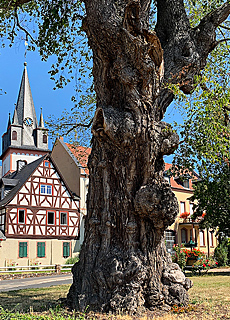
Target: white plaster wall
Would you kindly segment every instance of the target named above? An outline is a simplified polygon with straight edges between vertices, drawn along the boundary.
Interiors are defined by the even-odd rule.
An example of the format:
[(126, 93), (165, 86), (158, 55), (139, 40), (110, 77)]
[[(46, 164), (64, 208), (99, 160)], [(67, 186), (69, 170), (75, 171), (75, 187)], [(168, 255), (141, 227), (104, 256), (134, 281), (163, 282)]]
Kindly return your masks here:
[[(67, 259), (63, 259), (63, 242), (71, 242), (70, 248), (71, 248), (70, 252), (70, 256), (74, 256), (78, 253), (75, 249), (79, 247), (78, 240), (62, 240), (38, 239), (34, 240), (26, 239), (9, 239), (9, 237), (6, 241), (2, 241), (2, 245), (0, 248), (0, 268), (8, 265), (11, 263), (16, 263), (20, 266), (27, 266), (36, 262), (43, 264), (43, 265), (48, 264), (64, 264)], [(19, 258), (19, 241), (28, 242), (27, 252), (28, 256), (24, 258)], [(46, 248), (45, 252), (46, 256), (43, 258), (37, 258), (37, 242), (45, 242)]]
[(10, 155), (6, 157), (2, 164), (2, 176), (4, 176), (10, 169)]
[(14, 154), (12, 154), (12, 170), (16, 171), (17, 167), (17, 161), (20, 160), (25, 160), (27, 163), (28, 164), (36, 160), (40, 157), (42, 156), (35, 156), (35, 153), (32, 157), (32, 155)]

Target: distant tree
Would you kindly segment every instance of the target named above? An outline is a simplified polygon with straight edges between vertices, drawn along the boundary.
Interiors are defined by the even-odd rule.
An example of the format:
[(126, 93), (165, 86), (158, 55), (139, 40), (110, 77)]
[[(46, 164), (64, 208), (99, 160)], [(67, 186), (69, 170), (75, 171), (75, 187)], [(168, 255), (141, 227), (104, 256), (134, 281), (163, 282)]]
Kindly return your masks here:
[(218, 167), (215, 171), (211, 179), (207, 178), (195, 183), (194, 188), (194, 194), (192, 199), (197, 201), (197, 204), (195, 206), (194, 217), (198, 217), (203, 215), (204, 219), (201, 221), (200, 226), (202, 228), (210, 228), (217, 229), (218, 233), (222, 233), (226, 235), (230, 236), (230, 170), (228, 162), (223, 161), (221, 166), (219, 163)]

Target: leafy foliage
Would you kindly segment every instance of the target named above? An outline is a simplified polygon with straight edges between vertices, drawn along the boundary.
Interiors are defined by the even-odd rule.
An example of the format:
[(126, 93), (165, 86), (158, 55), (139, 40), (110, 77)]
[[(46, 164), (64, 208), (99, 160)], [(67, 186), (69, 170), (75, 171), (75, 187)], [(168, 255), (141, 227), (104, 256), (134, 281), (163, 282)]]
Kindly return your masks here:
[[(195, 192), (192, 200), (196, 202), (194, 217), (202, 216), (203, 212), (207, 212), (200, 227), (210, 227), (214, 228), (218, 227), (220, 231), (229, 232), (229, 166), (226, 159), (230, 159), (230, 151), (229, 147), (230, 139), (230, 122), (229, 117), (230, 111), (229, 102), (230, 98), (229, 79), (230, 74), (228, 62), (230, 57), (229, 36), (229, 20), (220, 26), (217, 32), (217, 37), (218, 45), (208, 58), (206, 69), (196, 79), (193, 94), (190, 96), (183, 95), (176, 86), (172, 87), (176, 96), (176, 102), (175, 106), (184, 118), (183, 124), (174, 123), (176, 130), (180, 132), (181, 141), (173, 161), (174, 169), (183, 173), (185, 169), (198, 172), (201, 180), (194, 185)], [(211, 9), (220, 4), (219, 0), (202, 3), (198, 1), (186, 1), (188, 14), (192, 25), (195, 26), (199, 23), (199, 19)]]
[(230, 229), (230, 201), (229, 197), (230, 191), (230, 170), (228, 162), (223, 161), (219, 164), (215, 163), (212, 167), (210, 165), (209, 168), (213, 170), (208, 173), (213, 178), (209, 178), (209, 176), (205, 177), (199, 182), (194, 185), (194, 194), (191, 201), (197, 200), (197, 202), (194, 206), (194, 217), (202, 216), (203, 212), (207, 212), (203, 217), (205, 218), (201, 222), (201, 228), (211, 227), (212, 228), (218, 228), (218, 231), (229, 235)]
[(65, 263), (66, 265), (73, 264), (74, 264), (79, 261), (79, 255), (76, 256), (72, 257), (71, 257), (67, 259)]
[(229, 261), (230, 255), (230, 240), (227, 238), (225, 238), (221, 240), (218, 245), (215, 249), (214, 254), (215, 259), (217, 260), (219, 265), (221, 266), (225, 266), (226, 264), (230, 264), (230, 259)]

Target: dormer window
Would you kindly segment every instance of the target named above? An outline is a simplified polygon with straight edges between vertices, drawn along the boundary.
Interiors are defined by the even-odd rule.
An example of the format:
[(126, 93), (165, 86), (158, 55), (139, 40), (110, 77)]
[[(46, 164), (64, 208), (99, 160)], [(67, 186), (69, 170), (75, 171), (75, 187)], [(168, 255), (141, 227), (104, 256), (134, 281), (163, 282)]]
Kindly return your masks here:
[(168, 172), (164, 172), (163, 175), (164, 179), (170, 184), (168, 185), (171, 185), (170, 180), (170, 174)]
[(183, 179), (183, 184), (184, 188), (190, 189), (189, 188), (189, 179), (185, 179), (184, 181)]

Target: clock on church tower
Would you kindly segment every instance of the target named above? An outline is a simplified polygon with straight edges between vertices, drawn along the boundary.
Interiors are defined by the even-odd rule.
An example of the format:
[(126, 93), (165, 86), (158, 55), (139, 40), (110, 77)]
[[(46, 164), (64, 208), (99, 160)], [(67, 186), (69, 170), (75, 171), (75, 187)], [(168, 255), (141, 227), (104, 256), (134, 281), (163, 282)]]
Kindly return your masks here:
[(25, 122), (23, 123), (27, 126), (32, 126), (33, 125), (33, 121), (30, 117), (26, 117), (23, 122)]

